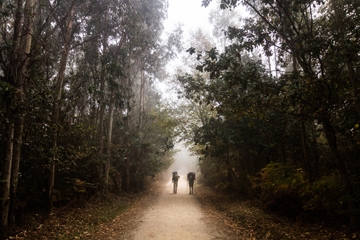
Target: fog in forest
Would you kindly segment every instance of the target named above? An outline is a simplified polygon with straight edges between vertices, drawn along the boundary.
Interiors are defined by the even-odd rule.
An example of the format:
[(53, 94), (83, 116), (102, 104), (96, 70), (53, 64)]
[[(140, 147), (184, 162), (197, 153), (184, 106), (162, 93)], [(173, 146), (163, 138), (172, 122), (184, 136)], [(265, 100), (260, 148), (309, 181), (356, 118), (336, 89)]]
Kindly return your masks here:
[(166, 177), (164, 178), (171, 177), (171, 173), (174, 171), (177, 171), (179, 175), (185, 175), (189, 172), (191, 171), (197, 173), (198, 171), (198, 157), (194, 155), (185, 147), (181, 144), (180, 143), (175, 145), (175, 150), (179, 151), (174, 155), (174, 162), (169, 168), (166, 172)]

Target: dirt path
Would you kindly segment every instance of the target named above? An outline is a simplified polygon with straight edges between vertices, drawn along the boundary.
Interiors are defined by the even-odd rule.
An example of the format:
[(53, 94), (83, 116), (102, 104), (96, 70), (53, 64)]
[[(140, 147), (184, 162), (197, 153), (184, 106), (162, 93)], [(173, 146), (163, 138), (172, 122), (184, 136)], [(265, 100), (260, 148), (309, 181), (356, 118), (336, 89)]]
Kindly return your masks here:
[(141, 214), (137, 217), (138, 225), (127, 234), (127, 239), (139, 240), (148, 239), (166, 240), (201, 239), (235, 239), (234, 233), (221, 223), (211, 217), (201, 209), (200, 203), (196, 197), (196, 188), (195, 191), (195, 195), (189, 195), (187, 191), (187, 185), (186, 176), (181, 176), (179, 181), (178, 194), (173, 194), (172, 189), (171, 180), (168, 182), (162, 185), (163, 189), (158, 199)]

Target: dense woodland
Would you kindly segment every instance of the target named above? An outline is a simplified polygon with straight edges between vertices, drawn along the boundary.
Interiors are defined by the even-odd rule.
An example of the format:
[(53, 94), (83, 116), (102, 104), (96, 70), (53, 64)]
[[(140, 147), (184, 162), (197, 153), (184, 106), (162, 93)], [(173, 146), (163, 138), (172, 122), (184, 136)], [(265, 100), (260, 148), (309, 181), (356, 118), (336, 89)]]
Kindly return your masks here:
[[(187, 126), (191, 131), (185, 138), (195, 142), (194, 150), (199, 154), (201, 171), (207, 183), (217, 188), (255, 196), (268, 208), (292, 218), (320, 217), (356, 228), (360, 227), (360, 180), (359, 168), (360, 140), (360, 94), (360, 70), (360, 2), (353, 0), (318, 0), (314, 1), (280, 0), (221, 0), (220, 8), (234, 11), (241, 5), (246, 7), (250, 13), (251, 17), (244, 19), (242, 24), (225, 29), (224, 33), (227, 41), (222, 41), (222, 45), (212, 48), (191, 47), (187, 50), (198, 62), (195, 67), (196, 71), (184, 72), (177, 77), (182, 86), (179, 90), (179, 94), (188, 98), (193, 104), (189, 106), (200, 121), (194, 126)], [(206, 6), (212, 1), (204, 0), (202, 5)], [(217, 21), (219, 27), (222, 21)]]
[[(283, 214), (290, 218), (318, 217), (337, 221), (355, 229), (360, 226), (360, 176), (359, 172), (360, 138), (360, 2), (355, 0), (224, 0), (215, 2), (220, 8), (212, 16), (218, 42), (214, 44), (199, 32), (191, 41), (184, 64), (190, 67), (178, 70), (175, 80), (180, 100), (173, 107), (163, 102), (154, 82), (169, 78), (164, 68), (181, 47), (181, 29), (175, 30), (162, 39), (163, 22), (167, 14), (167, 0), (6, 0), (0, 2), (0, 114), (1, 224), (3, 229), (23, 223), (25, 213), (43, 210), (50, 213), (54, 207), (60, 207), (75, 201), (80, 203), (97, 194), (102, 194), (141, 191), (146, 179), (153, 177), (171, 164), (175, 138), (187, 141), (198, 156), (203, 182), (219, 190), (255, 197), (269, 209)], [(245, 6), (250, 14), (250, 18), (242, 18), (235, 10), (241, 5)], [(233, 23), (227, 22), (229, 15), (240, 20)], [(203, 6), (207, 7), (211, 1), (203, 0)]]
[(53, 207), (63, 206), (72, 201), (83, 201), (98, 193), (138, 191), (143, 187), (144, 179), (154, 176), (171, 163), (175, 122), (166, 106), (161, 105), (159, 94), (154, 86), (154, 81), (163, 78), (165, 62), (174, 57), (177, 36), (171, 33), (166, 41), (161, 41), (162, 23), (167, 14), (166, 0), (132, 0), (128, 1), (116, 0), (27, 0), (1, 1), (0, 51), (1, 55), (0, 89), (1, 183), (1, 227), (22, 223), (24, 212), (44, 209), (50, 213)]

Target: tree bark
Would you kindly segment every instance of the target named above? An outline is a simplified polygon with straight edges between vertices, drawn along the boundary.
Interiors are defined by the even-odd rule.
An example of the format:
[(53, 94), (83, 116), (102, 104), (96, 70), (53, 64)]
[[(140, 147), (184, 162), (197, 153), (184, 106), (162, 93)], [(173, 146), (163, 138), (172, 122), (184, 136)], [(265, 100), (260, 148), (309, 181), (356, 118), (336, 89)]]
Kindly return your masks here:
[[(11, 175), (10, 197), (10, 211), (9, 209), (10, 216), (14, 216), (15, 211), (16, 195), (17, 188), (18, 184), (19, 169), (20, 163), (21, 154), (22, 140), (23, 132), (24, 120), (24, 116), (20, 116), (15, 123), (14, 134), (14, 139), (16, 139), (13, 146), (13, 161)], [(14, 222), (10, 222), (10, 224), (14, 224)]]
[(140, 93), (139, 108), (139, 126), (138, 124), (139, 133), (141, 136), (141, 131), (143, 123), (143, 117), (145, 105), (145, 81), (144, 70), (141, 70), (141, 77), (140, 90), (139, 95)]
[(59, 126), (60, 103), (62, 95), (65, 72), (68, 56), (70, 49), (72, 33), (73, 24), (74, 10), (75, 3), (73, 2), (70, 8), (66, 21), (66, 25), (64, 42), (64, 46), (62, 52), (56, 86), (55, 95), (55, 101), (53, 107), (53, 111), (52, 122), (54, 128), (52, 138), (52, 148), (54, 156), (50, 164), (48, 181), (47, 192), (46, 207), (48, 212), (51, 212), (53, 205), (53, 195), (55, 175), (55, 171), (57, 154), (56, 155), (57, 147), (57, 143), (58, 139), (57, 138), (59, 129), (58, 124)]
[(345, 162), (343, 160), (338, 150), (337, 143), (337, 139), (335, 131), (329, 119), (325, 117), (321, 119), (322, 126), (323, 124), (325, 134), (332, 154), (336, 164), (338, 170), (340, 174), (341, 180), (348, 198), (349, 200), (349, 211), (350, 227), (355, 230), (359, 229), (360, 217), (358, 213), (359, 209), (359, 204), (357, 203), (355, 194), (353, 188), (353, 186), (347, 171)]
[(303, 147), (304, 159), (304, 165), (306, 174), (310, 183), (312, 182), (312, 175), (311, 171), (310, 162), (308, 154), (307, 138), (306, 134), (306, 130), (305, 123), (303, 117), (301, 117), (300, 122), (301, 120), (301, 124), (302, 140)]
[(109, 173), (111, 165), (111, 153), (112, 137), (113, 121), (114, 109), (115, 103), (113, 99), (114, 97), (114, 93), (112, 90), (111, 97), (111, 101), (109, 109), (108, 129), (107, 138), (107, 158), (105, 164), (104, 170), (105, 188), (105, 192), (108, 193), (109, 189)]
[[(130, 93), (132, 88), (131, 73), (131, 55), (129, 55), (129, 60), (128, 60), (130, 65), (128, 71), (127, 88), (128, 86), (127, 103), (127, 113), (126, 120), (124, 125), (125, 125), (126, 132), (124, 141), (126, 147), (130, 146), (129, 140), (130, 134), (130, 120), (131, 114), (130, 116), (131, 108), (131, 93)], [(127, 149), (128, 151), (127, 156), (125, 160), (124, 179), (124, 185), (125, 191), (129, 191), (130, 189), (130, 157), (129, 153), (130, 151), (131, 150)]]
[[(106, 59), (104, 59), (108, 51), (108, 28), (106, 27), (104, 32), (102, 46), (103, 44), (103, 58), (101, 63), (100, 84), (100, 105), (99, 126), (99, 133), (98, 137), (99, 145), (99, 154), (102, 155), (104, 151), (104, 130), (105, 108), (106, 107), (105, 100), (105, 86), (106, 68), (105, 70), (106, 64)], [(103, 178), (103, 168), (105, 167), (102, 161), (100, 163), (99, 162), (100, 166), (99, 177), (100, 181), (105, 181)], [(105, 25), (108, 26), (109, 13), (109, 9), (107, 8), (105, 15)]]
[(5, 149), (6, 153), (4, 161), (4, 168), (2, 180), (3, 182), (2, 190), (1, 213), (1, 221), (2, 229), (5, 229), (8, 225), (8, 220), (9, 206), (10, 188), (11, 170), (12, 164), (13, 148), (14, 126), (13, 122), (11, 122), (7, 124), (6, 135), (7, 139)]
[[(130, 157), (129, 153), (130, 151), (131, 150), (127, 149), (127, 153), (125, 158), (124, 175), (124, 189), (125, 191), (129, 191), (130, 189)], [(129, 141), (130, 128), (129, 119), (130, 116), (128, 112), (129, 112), (129, 107), (128, 109), (127, 116), (125, 122), (125, 136), (124, 138), (125, 148), (128, 148), (130, 144)], [(129, 102), (128, 104), (130, 104)]]
[(312, 132), (312, 142), (311, 140), (312, 151), (314, 158), (314, 176), (315, 174), (314, 178), (318, 177), (319, 171), (319, 161), (318, 146), (316, 132), (316, 126), (314, 122), (312, 122), (311, 130)]
[[(12, 180), (17, 181), (20, 158), (24, 119), (24, 111), (22, 108), (22, 103), (25, 96), (24, 89), (26, 82), (26, 74), (31, 44), (31, 34), (33, 27), (34, 16), (33, 11), (35, 0), (27, 0), (23, 10), (23, 0), (17, 0), (17, 10), (15, 15), (14, 28), (14, 38), (13, 50), (7, 70), (6, 77), (9, 82), (13, 84), (16, 90), (14, 99), (10, 99), (8, 103), (8, 125), (6, 129), (7, 140), (6, 143), (4, 165), (4, 173), (3, 177), (4, 181), (3, 187), (1, 209), (1, 224), (3, 229), (8, 227), (9, 212), (11, 189), (16, 192), (17, 185), (11, 182)], [(22, 8), (24, 14), (24, 18), (22, 21)], [(16, 107), (18, 111), (11, 110)], [(23, 22), (22, 28), (21, 26), (21, 22)]]

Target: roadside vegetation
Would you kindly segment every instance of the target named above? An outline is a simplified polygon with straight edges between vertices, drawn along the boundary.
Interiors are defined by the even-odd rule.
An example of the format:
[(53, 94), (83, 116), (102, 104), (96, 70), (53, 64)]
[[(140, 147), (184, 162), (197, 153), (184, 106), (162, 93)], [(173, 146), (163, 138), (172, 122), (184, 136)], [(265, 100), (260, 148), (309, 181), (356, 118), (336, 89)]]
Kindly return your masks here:
[(236, 194), (199, 185), (197, 188), (197, 196), (206, 210), (207, 214), (224, 222), (237, 233), (238, 239), (300, 239), (312, 239), (316, 240), (329, 239), (358, 239), (359, 233), (352, 232), (348, 227), (335, 224), (331, 221), (323, 219), (304, 218), (300, 220), (286, 218), (278, 212), (270, 211), (260, 202), (251, 198), (240, 197)]
[(104, 239), (115, 234), (116, 235), (127, 232), (134, 216), (142, 211), (159, 195), (156, 191), (148, 190), (140, 193), (124, 194), (110, 194), (106, 196), (95, 196), (80, 207), (74, 203), (61, 208), (56, 208), (49, 216), (41, 213), (32, 213), (27, 215), (26, 224), (15, 229), (8, 239), (40, 239), (44, 240), (49, 239)]

